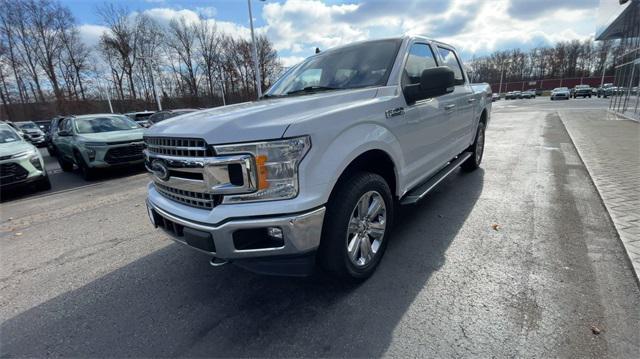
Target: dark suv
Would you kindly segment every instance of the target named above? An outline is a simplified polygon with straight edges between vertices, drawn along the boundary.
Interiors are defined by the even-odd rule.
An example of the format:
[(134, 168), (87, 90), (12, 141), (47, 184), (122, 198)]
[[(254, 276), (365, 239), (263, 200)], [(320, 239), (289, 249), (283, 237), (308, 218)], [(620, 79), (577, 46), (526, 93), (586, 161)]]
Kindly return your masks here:
[(590, 86), (588, 85), (576, 85), (573, 91), (573, 98), (581, 97), (585, 98), (586, 97), (592, 98), (592, 90)]

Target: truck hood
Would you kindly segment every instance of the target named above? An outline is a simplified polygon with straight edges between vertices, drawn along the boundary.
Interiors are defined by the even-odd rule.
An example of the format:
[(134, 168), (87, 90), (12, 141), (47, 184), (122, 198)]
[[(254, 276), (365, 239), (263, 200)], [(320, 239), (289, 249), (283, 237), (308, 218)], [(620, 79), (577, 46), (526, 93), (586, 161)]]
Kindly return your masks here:
[(359, 89), (324, 92), (314, 94), (284, 97), (230, 105), (191, 113), (175, 117), (155, 124), (144, 133), (148, 136), (156, 136), (201, 138), (210, 144), (215, 144), (254, 141), (278, 138), (282, 137), (286, 129), (294, 122), (325, 114), (337, 108), (345, 108), (373, 98), (377, 92), (376, 88)]
[(137, 140), (141, 142), (144, 130), (142, 129), (135, 129), (133, 130), (114, 131), (97, 133), (79, 134), (78, 137), (79, 140), (89, 142), (108, 142), (135, 141)]
[(1, 143), (0, 146), (0, 157), (3, 157), (17, 154), (18, 153), (24, 152), (36, 149), (34, 146), (24, 141), (13, 141), (15, 142)]

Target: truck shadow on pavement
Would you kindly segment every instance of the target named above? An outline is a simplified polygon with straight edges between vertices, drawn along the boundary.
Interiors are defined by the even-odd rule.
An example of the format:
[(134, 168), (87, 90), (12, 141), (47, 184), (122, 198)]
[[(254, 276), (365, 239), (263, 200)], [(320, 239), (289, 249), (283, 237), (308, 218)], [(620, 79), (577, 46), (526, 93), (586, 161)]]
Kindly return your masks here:
[[(376, 357), (384, 355), (395, 336), (394, 331), (418, 296), (441, 294), (424, 292), (430, 277), (444, 265), (448, 248), (462, 227), (482, 192), (484, 173), (482, 169), (471, 173), (454, 173), (421, 203), (415, 206), (401, 208), (391, 242), (379, 269), (368, 281), (359, 285), (337, 284), (320, 275), (309, 278), (285, 278), (258, 276), (230, 265), (215, 269), (209, 267), (207, 257), (176, 244), (169, 245), (75, 290), (62, 294), (8, 320), (1, 327), (1, 357), (25, 356), (122, 357), (198, 356), (215, 357)], [(433, 325), (444, 318), (432, 318), (434, 322), (421, 325)], [(422, 344), (428, 345), (429, 337), (424, 337)]]

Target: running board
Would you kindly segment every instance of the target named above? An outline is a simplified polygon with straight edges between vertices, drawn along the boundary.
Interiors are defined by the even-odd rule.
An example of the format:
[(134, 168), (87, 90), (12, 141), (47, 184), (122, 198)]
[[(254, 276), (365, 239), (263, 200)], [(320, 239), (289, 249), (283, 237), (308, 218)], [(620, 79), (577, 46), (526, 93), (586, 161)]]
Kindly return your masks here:
[(453, 160), (445, 167), (425, 182), (410, 191), (402, 198), (401, 203), (403, 205), (410, 204), (414, 204), (421, 200), (422, 198), (432, 190), (444, 179), (456, 169), (465, 161), (472, 156), (472, 152), (464, 152), (457, 157), (457, 158)]

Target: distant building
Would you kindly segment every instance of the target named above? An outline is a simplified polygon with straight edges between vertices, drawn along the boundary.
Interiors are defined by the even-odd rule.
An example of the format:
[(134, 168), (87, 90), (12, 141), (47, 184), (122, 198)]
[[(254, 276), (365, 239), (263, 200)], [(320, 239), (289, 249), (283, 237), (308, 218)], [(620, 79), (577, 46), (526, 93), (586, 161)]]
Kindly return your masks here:
[(640, 120), (640, 0), (600, 0), (600, 4), (596, 34), (596, 40), (602, 40), (619, 39), (624, 49), (623, 55), (618, 58), (614, 59), (615, 69), (614, 86), (616, 87), (610, 102), (610, 109), (636, 119)]

